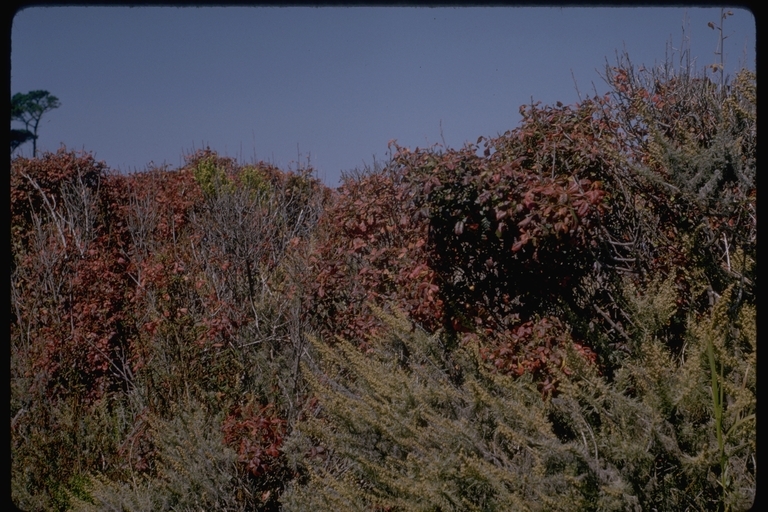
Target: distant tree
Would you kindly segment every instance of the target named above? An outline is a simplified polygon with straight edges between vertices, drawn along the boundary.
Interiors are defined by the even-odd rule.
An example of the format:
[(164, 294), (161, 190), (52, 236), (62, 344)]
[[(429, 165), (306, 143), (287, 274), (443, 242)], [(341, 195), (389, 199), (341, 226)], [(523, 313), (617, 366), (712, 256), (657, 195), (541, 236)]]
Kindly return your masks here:
[(38, 137), (38, 127), (43, 114), (60, 106), (58, 98), (52, 95), (48, 91), (42, 90), (35, 90), (25, 94), (21, 93), (15, 94), (11, 100), (11, 121), (19, 121), (25, 124), (25, 130), (11, 130), (11, 149), (14, 149), (23, 143), (31, 139), (33, 143), (33, 157), (36, 157), (36, 141)]
[(28, 130), (24, 129), (24, 130), (11, 129), (10, 140), (10, 147), (12, 152), (16, 149), (22, 144), (26, 142), (31, 139), (34, 139), (34, 134)]

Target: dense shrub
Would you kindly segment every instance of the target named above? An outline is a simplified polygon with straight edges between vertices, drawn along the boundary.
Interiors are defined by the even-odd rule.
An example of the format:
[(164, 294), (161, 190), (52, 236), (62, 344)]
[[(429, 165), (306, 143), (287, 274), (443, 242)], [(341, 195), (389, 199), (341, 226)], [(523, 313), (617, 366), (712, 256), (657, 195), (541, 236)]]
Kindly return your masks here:
[(97, 399), (109, 390), (126, 386), (127, 345), (132, 329), (125, 315), (130, 296), (126, 270), (127, 262), (122, 254), (126, 241), (126, 231), (119, 207), (120, 187), (106, 172), (106, 167), (89, 156), (61, 150), (54, 154), (48, 153), (39, 159), (16, 158), (11, 167), (12, 330), (20, 357), (30, 357), (27, 377), (34, 371), (41, 390), (54, 396), (83, 392), (91, 399)]
[(335, 335), (346, 336), (364, 343), (364, 334), (372, 331), (378, 324), (368, 307), (368, 302), (396, 305), (405, 311), (416, 321), (430, 329), (438, 328), (442, 319), (442, 302), (438, 295), (434, 272), (427, 263), (427, 224), (423, 215), (416, 211), (412, 195), (401, 175), (379, 166), (361, 173), (348, 175), (334, 197), (333, 202), (325, 211), (318, 228), (318, 242), (310, 261), (314, 268), (311, 310), (319, 330), (329, 335), (331, 341)]
[(392, 147), (386, 164), (347, 175), (338, 191), (321, 186), (310, 167), (285, 172), (262, 162), (246, 166), (207, 150), (195, 152), (180, 169), (156, 168), (132, 175), (116, 175), (89, 155), (62, 150), (34, 159), (17, 158), (11, 161), (11, 482), (13, 500), (29, 510), (104, 509), (182, 509), (263, 510), (321, 508), (390, 510), (427, 509), (520, 509), (629, 510), (745, 509), (755, 490), (756, 258), (756, 82), (747, 70), (719, 85), (687, 69), (635, 69), (624, 56), (604, 74), (611, 93), (567, 106), (524, 105), (519, 127), (460, 149)]
[[(756, 274), (754, 75), (742, 71), (731, 86), (720, 88), (687, 70), (656, 69), (636, 72), (625, 59), (605, 75), (613, 93), (568, 106), (522, 108), (522, 126), (484, 143), (454, 150), (396, 148), (396, 153), (384, 169), (348, 178), (321, 232), (316, 320), (326, 341), (313, 344), (328, 367), (319, 366), (310, 380), (321, 405), (293, 439), (307, 474), (284, 498), (290, 507), (376, 508), (387, 510), (418, 508), (492, 508), (492, 496), (507, 496), (510, 489), (500, 482), (445, 482), (454, 469), (437, 474), (427, 471), (452, 464), (445, 445), (434, 445), (439, 461), (422, 454), (436, 430), (438, 439), (471, 438), (460, 425), (437, 429), (435, 419), (422, 432), (416, 411), (436, 406), (409, 393), (425, 382), (410, 358), (421, 349), (401, 340), (388, 349), (373, 304), (401, 309), (434, 339), (428, 342), (441, 353), (429, 364), (446, 372), (437, 388), (463, 385), (473, 371), (457, 363), (466, 347), (477, 346), (477, 366), (516, 376), (531, 374), (540, 391), (550, 398), (547, 418), (560, 441), (585, 440), (580, 463), (553, 466), (580, 475), (586, 487), (574, 487), (573, 506), (580, 509), (592, 502), (597, 509), (653, 508), (667, 510), (714, 507), (745, 509), (754, 493), (754, 389), (749, 377), (755, 351), (753, 326)], [(390, 235), (398, 218), (415, 226), (409, 234)], [(465, 487), (486, 489), (478, 503), (460, 494)], [(365, 349), (370, 361), (351, 351), (338, 335)], [(423, 302), (410, 291), (424, 285), (435, 291)], [(456, 421), (455, 410), (441, 410), (445, 421)], [(412, 281), (391, 286), (403, 274)], [(416, 260), (404, 267), (399, 261), (408, 256)], [(374, 363), (384, 349), (386, 362)], [(377, 258), (392, 251), (398, 258)], [(696, 488), (695, 496), (678, 491)], [(392, 370), (403, 364), (405, 375)]]
[[(236, 469), (236, 453), (224, 444), (219, 426), (221, 419), (220, 413), (212, 413), (199, 404), (194, 403), (182, 404), (182, 409), (170, 419), (151, 418), (150, 422), (157, 448), (156, 467), (154, 474), (134, 475), (130, 481), (116, 481), (99, 474), (92, 475), (86, 479), (80, 496), (72, 496), (71, 503), (73, 510), (84, 511), (119, 510), (123, 511), (218, 510), (250, 510), (237, 493), (249, 488)], [(255, 503), (258, 498), (251, 497)]]
[[(477, 157), (475, 145), (459, 151), (411, 150), (399, 147), (386, 168), (347, 178), (320, 229), (326, 238), (319, 248), (315, 311), (322, 332), (363, 341), (375, 323), (365, 303), (394, 304), (431, 332), (441, 327), (457, 335), (475, 333), (506, 346), (495, 353), (501, 368), (525, 368), (534, 372), (543, 368), (542, 350), (560, 350), (557, 343), (566, 328), (555, 319), (539, 318), (534, 314), (556, 315), (585, 274), (593, 269), (603, 190), (598, 183), (573, 171), (562, 176), (543, 175), (534, 162), (531, 169), (522, 168), (523, 160), (510, 155), (514, 148), (504, 148), (511, 138), (525, 138), (516, 132), (492, 143), (500, 149)], [(544, 322), (538, 332), (553, 332), (536, 343), (515, 343), (528, 322)], [(581, 117), (567, 116), (575, 127), (583, 125), (583, 117), (591, 118), (593, 111), (584, 106)], [(562, 119), (550, 116), (551, 129), (569, 130)], [(542, 127), (525, 126), (521, 131), (541, 133)], [(593, 151), (588, 140), (581, 144)]]
[[(287, 174), (263, 163), (244, 167), (206, 150), (192, 155), (182, 170), (154, 169), (134, 175), (113, 175), (89, 156), (60, 152), (37, 160), (15, 159), (12, 166), (12, 392), (14, 500), (31, 509), (66, 508), (69, 495), (89, 473), (99, 471), (101, 481), (121, 485), (130, 474), (156, 479), (163, 447), (146, 418), (171, 421), (178, 416), (177, 404), (193, 399), (206, 405), (205, 421), (211, 422), (215, 414), (233, 448), (241, 477), (241, 504), (255, 494), (267, 496), (260, 507), (273, 507), (285, 476), (277, 449), (302, 393), (297, 364), (302, 351), (303, 320), (300, 309), (304, 249), (326, 194), (309, 169)], [(92, 418), (107, 403), (111, 435), (80, 453), (90, 438), (80, 435), (82, 424), (60, 420), (62, 408), (76, 407), (88, 424), (106, 425)], [(242, 409), (244, 396), (254, 396), (260, 407)], [(272, 456), (254, 464), (260, 450)], [(217, 180), (208, 179), (201, 169), (211, 171)], [(250, 438), (263, 428), (263, 440)]]
[[(314, 356), (307, 360), (307, 377), (319, 401), (308, 404), (305, 420), (299, 423), (285, 444), (288, 455), (300, 476), (281, 498), (286, 510), (506, 510), (510, 507), (522, 510), (746, 510), (755, 494), (755, 351), (754, 308), (741, 304), (735, 321), (725, 320), (726, 311), (734, 305), (735, 295), (722, 296), (706, 323), (689, 323), (687, 357), (677, 359), (651, 329), (639, 338), (641, 349), (625, 360), (614, 381), (607, 380), (571, 348), (566, 347), (568, 373), (549, 362), (559, 381), (557, 396), (543, 402), (530, 374), (518, 379), (491, 371), (474, 343), (457, 348), (451, 363), (460, 366), (465, 379), (457, 386), (439, 350), (440, 335), (429, 336), (402, 316), (377, 313), (387, 327), (369, 340), (368, 358), (344, 340), (333, 347), (313, 339)], [(635, 319), (655, 317), (662, 325), (675, 309), (674, 283), (670, 280), (654, 289), (639, 290), (628, 284)]]

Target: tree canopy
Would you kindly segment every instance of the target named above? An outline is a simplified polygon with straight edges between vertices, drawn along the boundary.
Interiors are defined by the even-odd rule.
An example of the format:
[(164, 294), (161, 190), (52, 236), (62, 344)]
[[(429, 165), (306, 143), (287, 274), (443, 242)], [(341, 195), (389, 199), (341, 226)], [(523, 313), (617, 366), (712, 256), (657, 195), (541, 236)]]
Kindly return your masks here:
[(38, 127), (43, 114), (60, 106), (60, 100), (45, 90), (35, 90), (28, 93), (16, 93), (11, 99), (11, 121), (18, 121), (24, 123), (26, 129), (20, 130), (11, 130), (11, 149), (12, 151), (25, 142), (32, 139), (33, 147), (33, 157), (36, 157), (36, 141), (38, 137)]

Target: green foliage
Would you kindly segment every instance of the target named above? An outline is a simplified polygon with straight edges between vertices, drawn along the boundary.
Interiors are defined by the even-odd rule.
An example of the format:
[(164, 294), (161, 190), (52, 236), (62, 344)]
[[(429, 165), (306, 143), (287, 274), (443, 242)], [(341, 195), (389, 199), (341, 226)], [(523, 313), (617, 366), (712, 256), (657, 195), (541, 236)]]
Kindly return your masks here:
[(222, 188), (224, 192), (231, 192), (233, 188), (232, 182), (227, 178), (225, 169), (219, 166), (216, 158), (212, 157), (208, 157), (199, 159), (193, 169), (194, 178), (206, 197), (215, 197)]
[[(668, 67), (636, 71), (625, 55), (615, 68), (608, 68), (606, 78), (613, 91), (614, 100), (609, 114), (617, 123), (627, 156), (629, 172), (613, 172), (612, 187), (626, 191), (623, 196), (617, 194), (608, 226), (610, 240), (624, 259), (638, 261), (646, 270), (667, 272), (677, 266), (679, 290), (693, 291), (695, 277), (682, 273), (683, 268), (697, 268), (704, 272), (714, 292), (721, 294), (734, 279), (729, 254), (740, 250), (753, 259), (756, 241), (756, 219), (755, 215), (756, 175), (755, 75), (745, 69), (740, 72), (732, 85), (721, 89), (707, 79), (685, 69), (676, 71)], [(691, 297), (680, 297), (687, 303), (681, 313), (691, 305)], [(747, 284), (753, 281), (751, 275), (746, 275)]]
[[(530, 376), (518, 379), (488, 371), (476, 351), (468, 347), (445, 353), (438, 335), (429, 336), (400, 316), (390, 316), (376, 310), (388, 329), (369, 342), (373, 353), (366, 357), (344, 341), (332, 348), (315, 340), (316, 366), (307, 377), (318, 398), (319, 407), (307, 412), (307, 420), (297, 425), (285, 449), (305, 464), (306, 479), (289, 488), (282, 500), (287, 510), (302, 510), (312, 506), (323, 509), (434, 510), (585, 510), (600, 495), (599, 473), (590, 470), (589, 453), (574, 443), (560, 443), (548, 417), (551, 406), (542, 400)], [(462, 377), (459, 386), (451, 376), (458, 370)], [(623, 507), (632, 502), (619, 500)]]
[(170, 420), (154, 419), (150, 420), (158, 453), (154, 474), (136, 477), (126, 481), (116, 481), (99, 474), (93, 475), (86, 487), (90, 500), (83, 500), (73, 496), (73, 510), (86, 511), (115, 510), (127, 511), (206, 510), (245, 510), (247, 505), (238, 502), (236, 490), (240, 483), (236, 467), (236, 453), (224, 444), (220, 428), (221, 417), (209, 413), (199, 404), (193, 402), (184, 407)]
[(267, 178), (257, 167), (247, 166), (240, 171), (240, 180), (244, 187), (257, 196), (268, 195), (271, 189), (270, 184)]
[(677, 310), (678, 306), (675, 288), (674, 277), (668, 277), (663, 283), (658, 276), (642, 289), (638, 289), (637, 285), (627, 278), (624, 284), (626, 292), (629, 296), (628, 306), (632, 319), (638, 330), (637, 336), (641, 344), (663, 335), (663, 331), (669, 324)]
[[(402, 316), (390, 316), (374, 309), (388, 329), (369, 342), (372, 354), (369, 358), (342, 340), (334, 349), (319, 341), (312, 341), (317, 355), (315, 370), (307, 369), (307, 376), (321, 408), (308, 411), (308, 419), (297, 426), (287, 444), (287, 451), (306, 463), (306, 481), (289, 489), (281, 500), (287, 510), (305, 510), (311, 507), (344, 510), (504, 510), (517, 503), (517, 509), (548, 509), (570, 492), (577, 495), (580, 485), (569, 486), (566, 474), (553, 474), (552, 467), (559, 464), (565, 473), (579, 465), (566, 448), (562, 451), (546, 420), (546, 406), (530, 379), (516, 380), (492, 375), (472, 367), (477, 364), (472, 352), (462, 349), (453, 355), (442, 352), (439, 338), (414, 327)], [(459, 368), (466, 376), (462, 387), (452, 384), (450, 374)], [(545, 445), (553, 451), (543, 457), (532, 448)], [(580, 498), (574, 497), (572, 509), (577, 511)]]
[[(670, 314), (671, 280), (641, 291), (628, 287), (638, 313), (634, 320), (651, 322), (641, 331), (638, 351), (617, 370), (615, 380), (609, 381), (572, 349), (567, 351), (569, 373), (552, 368), (559, 382), (551, 399), (543, 402), (530, 376), (517, 379), (490, 371), (476, 350), (461, 347), (450, 353), (441, 352), (440, 335), (429, 336), (400, 316), (389, 316), (374, 308), (388, 329), (367, 342), (370, 348), (367, 356), (343, 340), (333, 347), (313, 339), (314, 356), (305, 372), (317, 399), (286, 442), (288, 457), (303, 476), (281, 498), (287, 510), (319, 509), (358, 510), (503, 510), (511, 507), (522, 510), (743, 510), (749, 506), (755, 490), (754, 311), (749, 305), (738, 313), (738, 338), (728, 347), (723, 335), (728, 301), (714, 310), (711, 322), (690, 325), (685, 359), (676, 358), (653, 333)], [(717, 386), (724, 392), (712, 394), (708, 356), (717, 345)], [(461, 384), (449, 375), (459, 369)], [(713, 409), (712, 396), (722, 397)], [(660, 299), (646, 299), (653, 291)], [(713, 331), (721, 334), (714, 342)]]
[(116, 460), (122, 438), (130, 427), (130, 408), (116, 401), (110, 402), (104, 401), (95, 406), (89, 406), (72, 398), (54, 401), (41, 395), (27, 392), (27, 396), (19, 396), (18, 391), (13, 396), (14, 400), (20, 400), (23, 405), (15, 414), (11, 424), (11, 495), (14, 502), (24, 510), (65, 510), (70, 506), (72, 495), (85, 499), (88, 495), (85, 484), (85, 475), (94, 469)]
[[(728, 313), (735, 304), (730, 293), (720, 298), (709, 315), (697, 321), (691, 318), (685, 335), (686, 345), (681, 357), (675, 357), (658, 337), (643, 336), (638, 355), (617, 372), (615, 386), (642, 400), (650, 412), (663, 418), (673, 430), (677, 445), (673, 459), (665, 462), (676, 467), (669, 479), (671, 496), (682, 497), (678, 489), (698, 488), (700, 492), (687, 494), (686, 500), (678, 502), (681, 508), (690, 499), (690, 505), (702, 509), (743, 510), (749, 507), (755, 491), (755, 383), (754, 379), (756, 339), (754, 306), (741, 304)], [(652, 313), (652, 318), (664, 317), (669, 311), (668, 301), (647, 299), (648, 295), (631, 292), (637, 310)], [(670, 296), (673, 285), (668, 282), (659, 289), (649, 288), (649, 292)], [(638, 482), (650, 475), (638, 475)], [(648, 307), (652, 301), (657, 307)]]
[[(744, 499), (750, 499), (754, 483), (749, 480), (748, 458), (755, 455), (755, 440), (752, 436), (755, 420), (755, 391), (754, 374), (756, 370), (756, 340), (754, 328), (754, 308), (744, 308), (735, 320), (728, 319), (728, 309), (735, 307), (735, 286), (731, 286), (715, 307), (708, 324), (704, 324), (697, 334), (705, 346), (710, 375), (714, 422), (717, 444), (717, 457), (719, 461), (719, 482), (722, 488), (722, 500), (727, 510), (740, 506)], [(740, 327), (746, 329), (743, 336)]]
[(21, 130), (15, 129), (11, 129), (10, 136), (11, 141), (10, 143), (11, 153), (21, 145), (26, 142), (34, 138), (34, 134), (26, 129)]
[(238, 169), (231, 159), (220, 157), (206, 149), (197, 153), (189, 158), (195, 180), (200, 187), (205, 197), (214, 199), (220, 195), (230, 195), (242, 187), (250, 192), (251, 197), (267, 197), (271, 191), (271, 185), (268, 173), (256, 166), (248, 166)]

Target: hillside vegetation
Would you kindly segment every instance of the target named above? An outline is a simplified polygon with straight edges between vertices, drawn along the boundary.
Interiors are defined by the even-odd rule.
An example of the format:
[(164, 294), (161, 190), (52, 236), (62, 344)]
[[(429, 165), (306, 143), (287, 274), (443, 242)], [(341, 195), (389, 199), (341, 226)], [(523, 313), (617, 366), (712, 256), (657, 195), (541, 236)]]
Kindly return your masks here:
[(130, 175), (113, 173), (89, 154), (61, 150), (32, 159), (17, 157), (11, 161), (11, 486), (13, 501), (24, 510), (332, 510), (336, 511), (481, 510), (746, 510), (756, 491), (756, 77), (744, 69), (727, 85), (669, 67), (637, 71), (626, 57), (605, 69), (610, 92), (569, 105), (526, 105), (518, 128), (459, 148), (408, 148), (392, 143), (388, 161), (346, 175), (336, 191), (323, 186), (309, 167), (286, 172), (262, 162), (247, 166), (204, 149), (191, 155), (180, 169), (156, 168)]

